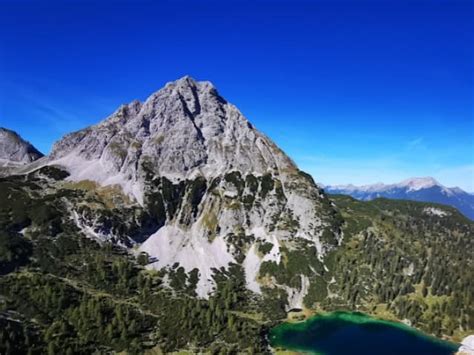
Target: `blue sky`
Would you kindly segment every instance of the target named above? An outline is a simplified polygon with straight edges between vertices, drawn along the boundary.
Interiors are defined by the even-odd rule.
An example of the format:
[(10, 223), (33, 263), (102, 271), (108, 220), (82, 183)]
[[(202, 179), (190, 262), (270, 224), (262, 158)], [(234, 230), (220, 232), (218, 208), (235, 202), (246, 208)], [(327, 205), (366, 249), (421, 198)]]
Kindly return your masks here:
[(267, 134), (302, 167), (324, 184), (394, 182), (413, 176), (433, 176), (444, 184), (474, 191), (474, 158), (473, 1), (406, 0), (220, 1), (50, 1), (0, 0), (0, 125), (17, 131), (47, 154), (53, 142), (66, 133), (98, 122), (122, 104), (137, 98), (142, 100), (168, 82), (188, 74), (199, 80), (211, 80), (228, 100), (237, 105), (255, 126)]

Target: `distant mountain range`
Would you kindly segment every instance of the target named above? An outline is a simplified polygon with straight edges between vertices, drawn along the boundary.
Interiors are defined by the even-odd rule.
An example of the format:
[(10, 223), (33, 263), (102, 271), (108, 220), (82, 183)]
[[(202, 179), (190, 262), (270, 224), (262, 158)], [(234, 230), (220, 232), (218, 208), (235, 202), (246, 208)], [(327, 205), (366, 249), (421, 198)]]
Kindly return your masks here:
[(347, 185), (337, 185), (331, 186), (329, 185), (324, 187), (325, 191), (332, 194), (345, 194), (364, 201), (382, 197), (394, 199), (403, 199), (417, 201), (438, 203), (448, 205), (456, 208), (467, 217), (474, 221), (474, 195), (463, 190), (457, 187), (450, 188), (442, 185), (432, 177), (424, 177), (420, 178), (411, 178), (395, 184), (386, 184), (380, 183), (371, 185), (357, 186), (351, 184)]

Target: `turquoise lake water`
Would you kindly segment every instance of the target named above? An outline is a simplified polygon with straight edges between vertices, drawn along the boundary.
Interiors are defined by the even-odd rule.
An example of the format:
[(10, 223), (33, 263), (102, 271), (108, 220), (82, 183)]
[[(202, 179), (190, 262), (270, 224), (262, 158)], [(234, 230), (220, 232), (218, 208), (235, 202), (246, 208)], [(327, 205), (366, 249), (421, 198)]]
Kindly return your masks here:
[(303, 322), (297, 323), (284, 323), (272, 329), (270, 333), (270, 340), (272, 347), (323, 355), (411, 355), (453, 355), (457, 350), (459, 345), (444, 341), (427, 335), (403, 324), (373, 318), (361, 313), (353, 312), (335, 312), (326, 314), (314, 316)]

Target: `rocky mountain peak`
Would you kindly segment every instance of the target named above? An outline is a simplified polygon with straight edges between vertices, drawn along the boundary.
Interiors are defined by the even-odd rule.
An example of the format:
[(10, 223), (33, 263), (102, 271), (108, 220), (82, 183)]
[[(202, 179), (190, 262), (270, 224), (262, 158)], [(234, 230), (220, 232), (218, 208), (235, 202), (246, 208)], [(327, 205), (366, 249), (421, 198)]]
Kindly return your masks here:
[[(115, 185), (135, 200), (151, 219), (148, 224), (154, 233), (143, 236), (145, 240), (139, 248), (157, 260), (153, 267), (165, 268), (178, 263), (188, 272), (199, 269), (198, 295), (205, 296), (213, 291), (213, 270), (227, 267), (232, 263), (239, 263), (245, 268), (248, 287), (259, 294), (261, 290), (258, 282), (260, 265), (264, 262), (280, 262), (282, 248), (297, 250), (308, 245), (313, 248), (315, 259), (322, 260), (323, 255), (340, 241), (339, 227), (332, 205), (310, 176), (298, 170), (295, 164), (267, 137), (254, 128), (236, 107), (222, 98), (211, 83), (196, 81), (187, 76), (166, 85), (141, 103), (137, 101), (122, 106), (110, 116), (98, 124), (68, 135), (54, 145), (47, 164), (63, 166), (70, 173), (69, 180), (92, 180), (102, 186)], [(303, 278), (299, 287), (291, 290), (290, 306), (299, 307), (307, 291), (308, 278)], [(73, 215), (81, 228), (96, 228), (100, 223), (90, 218), (73, 211)], [(262, 243), (273, 246), (268, 255), (260, 255), (258, 249)], [(105, 235), (99, 230), (96, 235)]]
[(175, 90), (178, 92), (183, 93), (191, 91), (207, 91), (212, 93), (217, 94), (217, 91), (213, 84), (209, 81), (198, 81), (188, 75), (181, 78), (171, 82), (166, 83), (164, 89), (168, 89)]
[(137, 101), (122, 106), (110, 116), (99, 124), (68, 135), (54, 145), (50, 158), (53, 162), (68, 167), (73, 178), (94, 180), (100, 183), (118, 183), (129, 190), (129, 182), (133, 182), (134, 190), (132, 194), (140, 200), (139, 185), (144, 165), (155, 175), (166, 176), (172, 180), (183, 179), (199, 175), (207, 177), (216, 176), (228, 171), (237, 170), (243, 173), (253, 173), (258, 175), (296, 168), (289, 158), (285, 155), (267, 138), (252, 126), (237, 108), (222, 98), (210, 82), (198, 82), (189, 77), (184, 77), (176, 81), (169, 83), (162, 89), (153, 94), (142, 104)]
[(145, 105), (148, 109), (157, 105), (159, 106), (167, 101), (182, 105), (187, 114), (192, 116), (199, 115), (202, 110), (206, 111), (206, 109), (211, 110), (213, 106), (219, 106), (227, 103), (226, 100), (221, 97), (212, 83), (208, 81), (197, 81), (189, 76), (185, 76), (173, 82), (168, 82), (163, 88), (153, 94), (146, 100)]
[(14, 131), (0, 127), (0, 160), (2, 165), (16, 164), (26, 164), (43, 157), (43, 154), (36, 149), (32, 144), (26, 141)]
[(402, 181), (399, 185), (399, 186), (404, 187), (406, 187), (412, 190), (418, 190), (435, 186), (438, 186), (443, 187), (438, 181), (431, 177), (414, 177), (416, 178), (412, 178)]

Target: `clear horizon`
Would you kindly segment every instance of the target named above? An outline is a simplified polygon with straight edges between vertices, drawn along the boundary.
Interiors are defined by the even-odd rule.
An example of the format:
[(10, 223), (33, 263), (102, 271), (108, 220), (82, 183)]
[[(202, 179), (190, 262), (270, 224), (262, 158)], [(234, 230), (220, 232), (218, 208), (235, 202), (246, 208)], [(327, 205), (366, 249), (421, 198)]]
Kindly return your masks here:
[(235, 104), (250, 121), (285, 151), (302, 169), (313, 175), (315, 181), (330, 185), (343, 184), (367, 185), (379, 182), (396, 183), (411, 177), (431, 176), (444, 185), (474, 192), (473, 18), (471, 1), (335, 1), (257, 2), (233, 1), (226, 4), (210, 1), (194, 4), (186, 2), (112, 1), (42, 2), (32, 1), (2, 1), (0, 16), (0, 125), (16, 131), (44, 153), (48, 152), (53, 142), (65, 134), (99, 122), (123, 104), (136, 99), (143, 100), (166, 83), (188, 74), (198, 80), (210, 80), (230, 103)]

